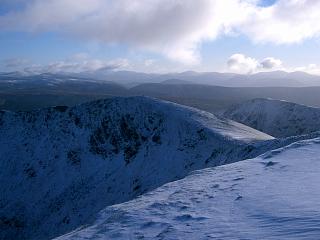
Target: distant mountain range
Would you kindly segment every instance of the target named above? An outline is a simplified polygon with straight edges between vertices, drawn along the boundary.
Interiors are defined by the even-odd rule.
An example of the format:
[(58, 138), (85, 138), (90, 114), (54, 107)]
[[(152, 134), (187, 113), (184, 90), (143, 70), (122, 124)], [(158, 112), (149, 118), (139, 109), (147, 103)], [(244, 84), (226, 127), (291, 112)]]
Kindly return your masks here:
[(218, 86), (233, 87), (292, 87), (315, 86), (320, 86), (320, 76), (313, 75), (303, 72), (286, 72), (282, 71), (264, 72), (253, 74), (241, 75), (243, 74), (210, 72), (202, 72), (204, 73), (189, 71), (180, 73), (158, 74), (151, 74), (128, 71), (98, 71), (82, 73), (75, 75), (94, 79), (113, 81), (120, 84), (129, 85), (143, 83), (160, 83), (162, 82), (169, 83), (171, 78), (175, 83), (178, 79), (180, 83), (186, 83), (201, 84)]
[[(65, 76), (76, 78), (79, 78), (112, 82), (128, 86), (132, 86), (144, 83), (170, 83), (170, 79), (172, 83), (199, 84), (230, 87), (295, 87), (320, 86), (320, 76), (316, 75), (312, 75), (304, 72), (286, 72), (282, 71), (262, 72), (254, 74), (245, 74), (247, 75), (231, 73), (207, 72), (198, 72), (190, 71), (178, 73), (169, 73), (165, 74), (147, 73), (128, 71), (97, 70), (95, 71), (76, 73), (61, 73), (56, 75)], [(50, 73), (46, 74), (34, 75), (31, 73), (14, 72), (10, 73), (0, 73), (1, 80), (5, 77), (13, 78), (34, 77), (44, 75), (55, 75)]]
[[(188, 72), (176, 74), (151, 74), (128, 72), (122, 72), (104, 71), (106, 77), (100, 79), (87, 73), (86, 76), (77, 76), (65, 74), (50, 74), (30, 75), (19, 73), (6, 73), (0, 74), (0, 109), (17, 111), (18, 110), (31, 110), (50, 106), (63, 105), (71, 106), (98, 99), (109, 98), (115, 96), (147, 96), (159, 98), (194, 107), (215, 113), (222, 111), (236, 104), (257, 98), (269, 98), (278, 99), (311, 106), (320, 107), (320, 86), (302, 87), (302, 85), (312, 85), (311, 82), (316, 82), (319, 77), (299, 72), (294, 73), (276, 72), (260, 73), (252, 75), (244, 75), (213, 73), (204, 73)], [(210, 79), (214, 79), (209, 83), (218, 82), (227, 85), (233, 81), (232, 79), (244, 78), (243, 83), (250, 83), (246, 80), (257, 82), (263, 82), (267, 75), (270, 83), (280, 83), (287, 76), (294, 76), (302, 82), (299, 87), (243, 87), (247, 84), (242, 84), (242, 87), (232, 87), (216, 86), (205, 84)]]

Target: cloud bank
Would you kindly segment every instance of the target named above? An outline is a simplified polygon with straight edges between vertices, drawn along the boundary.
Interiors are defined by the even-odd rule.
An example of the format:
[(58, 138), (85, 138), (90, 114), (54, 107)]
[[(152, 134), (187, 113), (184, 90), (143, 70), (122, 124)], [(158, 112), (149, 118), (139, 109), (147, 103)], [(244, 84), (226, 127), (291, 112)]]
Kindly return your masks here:
[(196, 63), (199, 59), (198, 51), (199, 44), (203, 41), (213, 39), (223, 32), (228, 30), (235, 23), (240, 21), (243, 17), (241, 9), (245, 12), (246, 5), (241, 3), (237, 0), (214, 1), (210, 0), (95, 0), (31, 0), (22, 11), (12, 12), (0, 17), (0, 29), (5, 30), (12, 30), (36, 32), (56, 31), (79, 38), (99, 41), (107, 43), (126, 44), (135, 48), (161, 53), (171, 59), (187, 63)]
[[(258, 0), (133, 0), (18, 0), (22, 8), (3, 14), (0, 18), (0, 31), (16, 31), (41, 32), (54, 31), (77, 38), (102, 42), (109, 44), (124, 44), (134, 48), (159, 53), (173, 60), (189, 64), (197, 63), (200, 59), (199, 49), (202, 42), (213, 40), (222, 35), (229, 34), (233, 35), (242, 34), (247, 36), (255, 42), (268, 42), (279, 44), (297, 43), (309, 38), (319, 37), (320, 31), (320, 15), (318, 11), (320, 7), (320, 0), (278, 0), (273, 5), (266, 7), (261, 7)], [(267, 68), (276, 63), (269, 59), (263, 64)]]
[(30, 64), (19, 70), (28, 73), (38, 74), (43, 73), (74, 73), (87, 72), (99, 70), (120, 70), (128, 67), (130, 62), (126, 59), (119, 59), (107, 60), (95, 59), (85, 54), (77, 54), (64, 60), (53, 62), (46, 64), (38, 65), (40, 64)]

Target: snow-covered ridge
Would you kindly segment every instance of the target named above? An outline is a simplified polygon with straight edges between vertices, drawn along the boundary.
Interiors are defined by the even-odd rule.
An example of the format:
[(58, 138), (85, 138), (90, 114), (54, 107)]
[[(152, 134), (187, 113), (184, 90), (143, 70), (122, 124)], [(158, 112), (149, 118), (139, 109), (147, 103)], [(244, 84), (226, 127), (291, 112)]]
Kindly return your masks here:
[(171, 103), (143, 97), (134, 97), (96, 101), (71, 108), (57, 107), (28, 112), (0, 112), (0, 190), (1, 194), (0, 205), (0, 239), (47, 239), (66, 232), (86, 223), (102, 209), (109, 205), (126, 201), (173, 180), (180, 179), (193, 170), (220, 165), (245, 159), (252, 156), (256, 156), (270, 148), (273, 138), (266, 134), (234, 122), (205, 112)]
[(310, 107), (285, 101), (269, 99), (255, 99), (233, 107), (226, 111), (223, 116), (244, 124), (276, 137), (285, 137), (311, 133), (320, 130), (320, 108)]
[(274, 240), (279, 239), (287, 240), (292, 239), (318, 239), (320, 234), (320, 194), (319, 190), (320, 170), (320, 138), (298, 142), (291, 145), (265, 154), (260, 157), (223, 166), (197, 171), (184, 179), (167, 184), (132, 201), (108, 207), (102, 211), (94, 222), (88, 226), (57, 238), (57, 240), (106, 239), (222, 239), (226, 240), (243, 239), (253, 240), (260, 239)]

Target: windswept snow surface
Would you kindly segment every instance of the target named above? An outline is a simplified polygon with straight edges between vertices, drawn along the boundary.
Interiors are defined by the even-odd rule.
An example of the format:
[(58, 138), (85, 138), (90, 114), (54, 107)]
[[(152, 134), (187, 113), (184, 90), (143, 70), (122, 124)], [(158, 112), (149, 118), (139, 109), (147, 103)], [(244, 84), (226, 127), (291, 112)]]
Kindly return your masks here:
[(252, 240), (261, 239), (284, 240), (301, 239), (314, 240), (319, 239), (320, 233), (320, 193), (319, 189), (320, 175), (320, 138), (311, 140), (301, 141), (286, 147), (269, 152), (257, 158), (222, 166), (197, 171), (183, 179), (167, 184), (132, 201), (108, 207), (100, 212), (99, 216), (92, 224), (60, 237), (56, 240), (107, 239), (219, 239), (230, 240), (241, 239)]
[(233, 162), (256, 156), (270, 149), (275, 140), (270, 136), (238, 123), (205, 112), (171, 103), (143, 97), (134, 97), (96, 101), (71, 108), (57, 107), (28, 112), (0, 112), (0, 239), (49, 239), (70, 231), (94, 218), (99, 211), (110, 205), (124, 202), (164, 184), (182, 178), (192, 171)]
[(255, 99), (233, 107), (226, 111), (223, 115), (225, 117), (241, 123), (276, 137), (285, 137), (311, 133), (320, 130), (320, 108), (310, 107), (285, 101), (269, 99)]

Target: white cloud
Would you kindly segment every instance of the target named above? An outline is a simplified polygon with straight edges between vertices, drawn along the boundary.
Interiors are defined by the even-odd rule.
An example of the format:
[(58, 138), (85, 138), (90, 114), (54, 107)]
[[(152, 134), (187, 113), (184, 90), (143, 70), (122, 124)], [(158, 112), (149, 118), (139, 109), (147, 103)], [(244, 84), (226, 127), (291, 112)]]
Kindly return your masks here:
[(246, 56), (242, 54), (233, 54), (229, 59), (227, 63), (229, 69), (234, 72), (241, 73), (251, 73), (255, 71), (259, 66), (259, 64), (257, 60)]
[(316, 37), (320, 35), (320, 0), (279, 0), (270, 7), (259, 7), (259, 0), (131, 0), (13, 0), (21, 3), (22, 9), (10, 12), (0, 17), (0, 30), (14, 30), (34, 32), (55, 31), (78, 38), (103, 42), (109, 44), (124, 44), (136, 49), (140, 49), (160, 53), (173, 60), (189, 64), (195, 64), (200, 62), (201, 58), (199, 51), (200, 44), (204, 41), (210, 41), (223, 34), (229, 34), (233, 35), (244, 34), (248, 36), (255, 42), (270, 42), (278, 44), (301, 42), (305, 39)]
[(261, 71), (270, 71), (275, 70), (282, 69), (282, 61), (278, 59), (271, 57), (264, 58), (264, 59), (260, 61), (254, 58), (249, 57), (243, 54), (238, 54), (233, 55), (228, 59), (227, 64), (228, 67), (232, 72), (249, 74)]
[(148, 59), (144, 61), (144, 65), (147, 67), (149, 67), (155, 64), (156, 60), (154, 59)]
[(320, 33), (320, 13), (319, 15), (320, 4), (320, 0), (279, 0), (273, 5), (266, 8), (257, 8), (248, 15), (247, 20), (241, 25), (238, 26), (238, 30), (246, 34), (257, 42), (269, 42), (278, 44), (297, 43), (309, 38), (317, 37)]
[(266, 69), (271, 69), (280, 68), (282, 65), (282, 61), (278, 59), (276, 59), (272, 57), (269, 57), (265, 58), (260, 62), (261, 68)]

